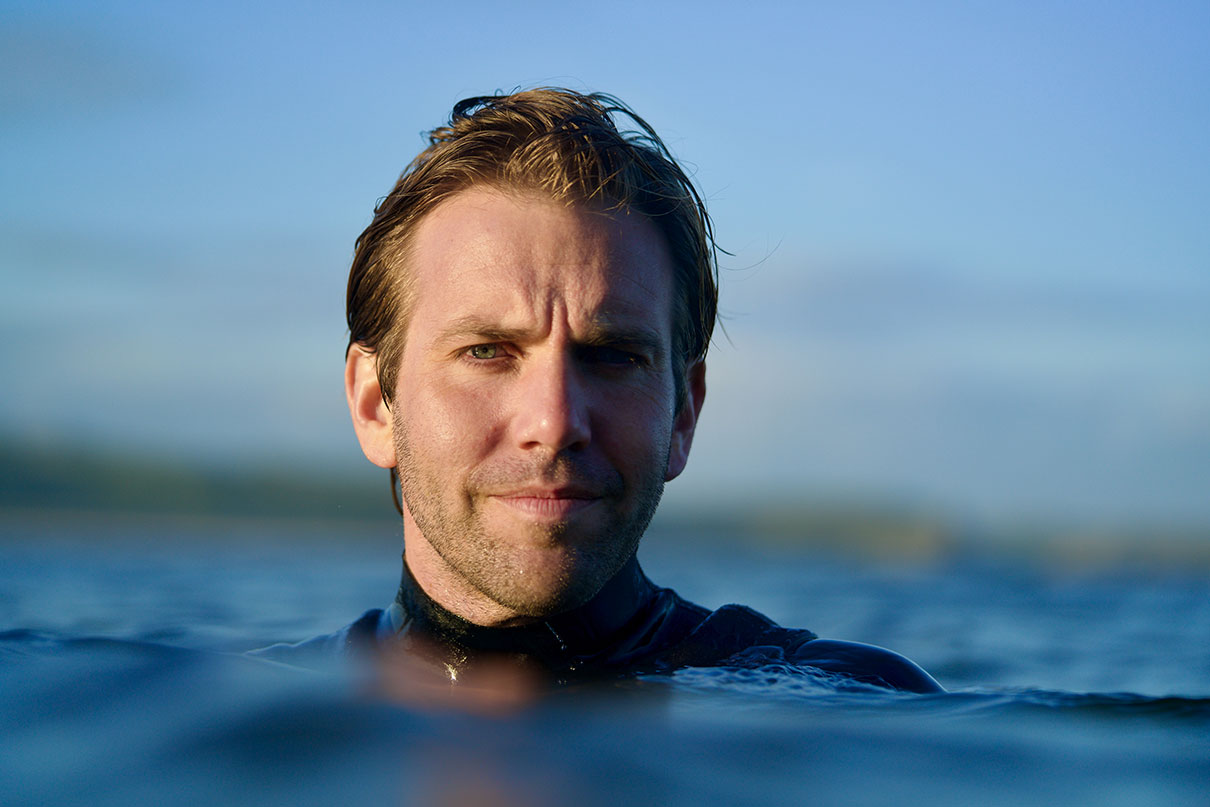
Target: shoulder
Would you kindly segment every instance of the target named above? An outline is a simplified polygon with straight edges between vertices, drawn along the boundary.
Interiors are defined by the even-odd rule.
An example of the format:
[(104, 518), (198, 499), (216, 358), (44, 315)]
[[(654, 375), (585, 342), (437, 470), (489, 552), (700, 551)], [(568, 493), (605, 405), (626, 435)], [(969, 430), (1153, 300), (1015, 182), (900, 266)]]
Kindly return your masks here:
[(334, 632), (295, 643), (279, 643), (250, 651), (246, 655), (290, 665), (304, 667), (320, 667), (329, 665), (348, 656), (358, 648), (375, 642), (384, 618), (383, 609), (370, 609), (352, 623)]
[(732, 604), (723, 606), (712, 612), (682, 600), (683, 630), (678, 633), (676, 641), (669, 644), (656, 660), (656, 669), (661, 670), (722, 665), (737, 654), (754, 647), (776, 644), (783, 645), (796, 639), (798, 644), (816, 637), (808, 631), (796, 631), (780, 628), (768, 617), (746, 606)]
[(923, 693), (943, 692), (944, 688), (923, 669), (902, 655), (877, 646), (854, 642), (826, 639), (816, 639), (804, 643), (795, 650), (790, 660), (798, 664), (844, 675), (855, 680), (908, 692)]
[(746, 606), (731, 604), (711, 612), (693, 605), (692, 618), (694, 626), (686, 637), (659, 657), (657, 669), (668, 670), (689, 667), (761, 663), (773, 660), (841, 675), (856, 681), (907, 692), (922, 693), (944, 692), (943, 688), (923, 669), (905, 657), (887, 649), (862, 643), (819, 638), (811, 630), (781, 627), (767, 616)]

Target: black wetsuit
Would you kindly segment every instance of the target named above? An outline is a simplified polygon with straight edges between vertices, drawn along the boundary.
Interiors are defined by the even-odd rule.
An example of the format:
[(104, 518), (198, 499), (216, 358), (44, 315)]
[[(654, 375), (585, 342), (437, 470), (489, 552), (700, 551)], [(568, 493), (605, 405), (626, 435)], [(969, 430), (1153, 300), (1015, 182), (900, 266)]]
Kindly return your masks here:
[(399, 592), (390, 609), (373, 609), (339, 632), (294, 645), (273, 645), (254, 654), (287, 663), (306, 664), (311, 660), (372, 650), (392, 641), (414, 646), (429, 659), (455, 672), (485, 657), (521, 657), (561, 678), (671, 671), (685, 667), (752, 666), (783, 664), (812, 668), (870, 684), (913, 692), (934, 692), (942, 689), (926, 672), (902, 656), (875, 646), (821, 639), (809, 630), (784, 628), (749, 607), (728, 604), (712, 612), (680, 597), (672, 590), (653, 585), (633, 558), (594, 598), (581, 607), (526, 626), (503, 628), (481, 627), (456, 616), (428, 597), (405, 566)]

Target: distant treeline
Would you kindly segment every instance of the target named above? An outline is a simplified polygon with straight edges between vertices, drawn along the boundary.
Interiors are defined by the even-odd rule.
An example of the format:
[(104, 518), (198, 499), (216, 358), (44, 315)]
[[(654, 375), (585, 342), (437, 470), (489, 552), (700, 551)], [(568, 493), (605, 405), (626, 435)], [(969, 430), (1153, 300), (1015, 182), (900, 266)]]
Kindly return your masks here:
[(63, 512), (103, 512), (169, 515), (211, 515), (240, 517), (359, 518), (395, 518), (385, 470), (376, 484), (365, 476), (346, 478), (292, 470), (272, 470), (236, 466), (217, 468), (193, 465), (169, 460), (90, 449), (80, 451), (0, 444), (0, 508), (11, 510), (43, 510)]
[[(746, 498), (742, 504), (714, 500), (662, 507), (653, 525), (657, 540), (755, 544), (781, 551), (806, 551), (905, 562), (926, 562), (959, 556), (1009, 556), (1076, 568), (1105, 567), (1210, 568), (1210, 525), (1098, 525), (1030, 519), (1027, 515), (994, 523), (963, 521), (945, 513), (860, 501), (843, 503), (810, 499), (755, 501)], [(214, 467), (92, 448), (83, 450), (22, 445), (0, 440), (0, 517), (96, 515), (128, 516), (292, 519), (318, 522), (348, 520), (398, 523), (384, 473), (368, 467), (360, 473), (334, 473), (312, 465), (270, 469), (237, 465)]]

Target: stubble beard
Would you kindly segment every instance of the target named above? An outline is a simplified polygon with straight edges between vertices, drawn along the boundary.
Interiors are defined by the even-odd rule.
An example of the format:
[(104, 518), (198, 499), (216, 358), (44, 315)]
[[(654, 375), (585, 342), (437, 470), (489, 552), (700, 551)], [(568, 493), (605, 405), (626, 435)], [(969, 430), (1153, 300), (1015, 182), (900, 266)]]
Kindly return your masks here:
[[(576, 608), (593, 598), (634, 554), (661, 500), (670, 446), (662, 453), (663, 465), (654, 462), (636, 483), (629, 513), (624, 502), (625, 485), (620, 474), (611, 468), (609, 480), (578, 465), (574, 457), (559, 455), (548, 461), (510, 464), (475, 470), (466, 483), (466, 489), (447, 489), (439, 472), (415, 445), (401, 416), (394, 416), (394, 432), (397, 466), (403, 500), (423, 537), (450, 568), (478, 592), (520, 616), (542, 618)], [(493, 534), (485, 523), (481, 507), (485, 502), (478, 489), (553, 480), (590, 483), (608, 494), (596, 506), (610, 508), (601, 525), (593, 535), (576, 534), (574, 525), (565, 522), (551, 526), (529, 524), (529, 544), (560, 548), (552, 557), (557, 568), (528, 569), (518, 548), (505, 537)]]

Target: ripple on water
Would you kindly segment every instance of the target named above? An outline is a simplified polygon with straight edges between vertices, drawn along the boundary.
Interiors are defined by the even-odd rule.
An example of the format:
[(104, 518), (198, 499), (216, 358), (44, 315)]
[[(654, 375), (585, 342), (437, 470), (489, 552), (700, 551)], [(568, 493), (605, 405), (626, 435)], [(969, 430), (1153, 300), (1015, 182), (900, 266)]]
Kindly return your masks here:
[(310, 804), (370, 800), (409, 804), (498, 797), (485, 803), (552, 804), (766, 804), (809, 799), (871, 805), (900, 799), (931, 804), (1017, 804), (1060, 796), (1100, 804), (1151, 802), (1200, 804), (1210, 768), (1210, 700), (1034, 690), (971, 690), (927, 696), (891, 693), (784, 664), (702, 669), (566, 688), (505, 717), (405, 706), (365, 694), (355, 676), (295, 670), (243, 657), (136, 642), (11, 631), (0, 636), (0, 653), (5, 657), (0, 724), (8, 749), (0, 764), (8, 804), (261, 803), (267, 799)]

